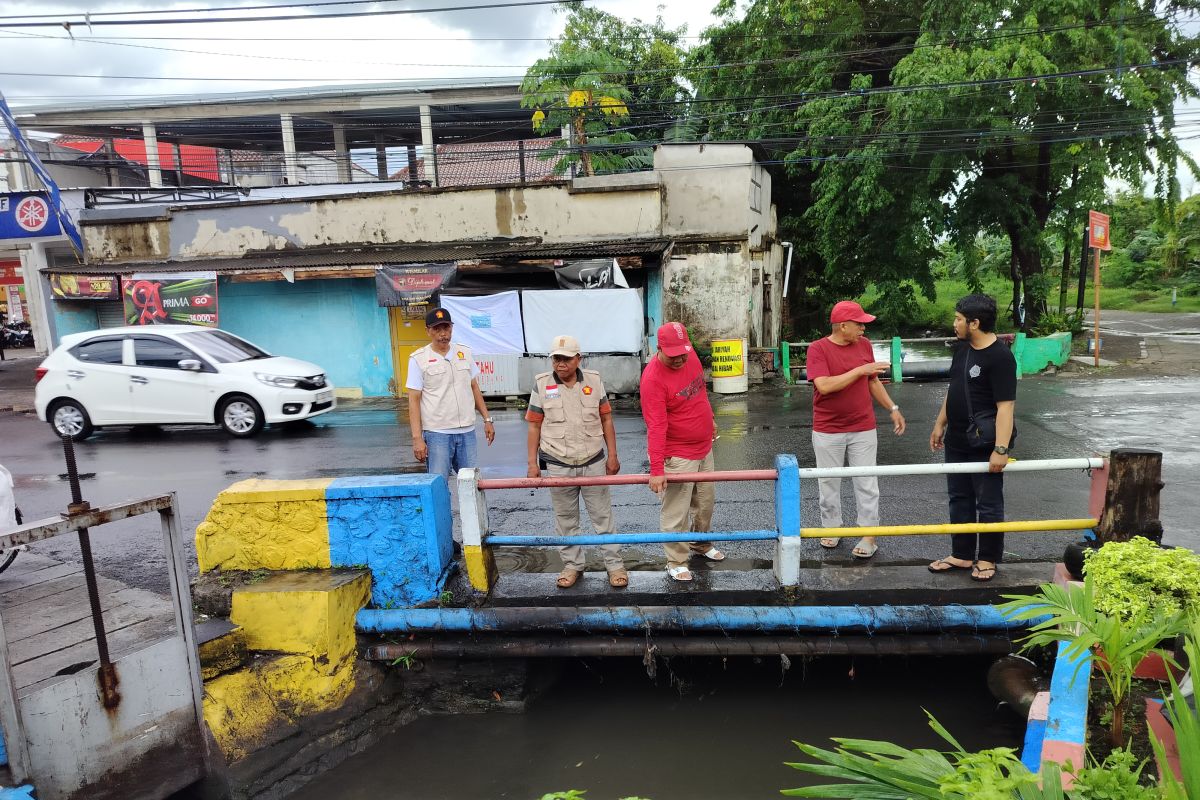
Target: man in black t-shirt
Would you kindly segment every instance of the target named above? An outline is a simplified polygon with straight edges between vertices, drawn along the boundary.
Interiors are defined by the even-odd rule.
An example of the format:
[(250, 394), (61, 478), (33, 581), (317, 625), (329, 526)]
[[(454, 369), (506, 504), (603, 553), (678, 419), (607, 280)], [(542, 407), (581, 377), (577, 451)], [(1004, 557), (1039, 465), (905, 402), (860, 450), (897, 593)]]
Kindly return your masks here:
[[(1014, 413), (1018, 366), (1010, 350), (993, 332), (998, 309), (994, 299), (977, 293), (963, 298), (956, 305), (954, 328), (958, 342), (951, 365), (949, 387), (929, 440), (931, 450), (945, 449), (945, 463), (988, 462), (988, 473), (948, 474), (949, 514), (951, 523), (1004, 522), (1003, 472), (1015, 435)], [(1003, 533), (984, 534), (952, 534), (952, 554), (928, 565), (932, 573), (970, 568), (973, 581), (991, 581), (1003, 556)]]

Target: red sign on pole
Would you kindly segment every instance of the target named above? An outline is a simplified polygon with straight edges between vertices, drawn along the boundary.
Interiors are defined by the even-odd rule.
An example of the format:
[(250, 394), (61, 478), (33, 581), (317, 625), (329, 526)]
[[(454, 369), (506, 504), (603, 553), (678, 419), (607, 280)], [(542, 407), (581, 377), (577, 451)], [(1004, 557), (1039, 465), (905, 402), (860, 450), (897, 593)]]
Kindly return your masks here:
[(1089, 211), (1089, 220), (1088, 224), (1089, 236), (1089, 246), (1094, 249), (1107, 251), (1111, 250), (1111, 244), (1109, 236), (1110, 222), (1109, 216), (1096, 211)]

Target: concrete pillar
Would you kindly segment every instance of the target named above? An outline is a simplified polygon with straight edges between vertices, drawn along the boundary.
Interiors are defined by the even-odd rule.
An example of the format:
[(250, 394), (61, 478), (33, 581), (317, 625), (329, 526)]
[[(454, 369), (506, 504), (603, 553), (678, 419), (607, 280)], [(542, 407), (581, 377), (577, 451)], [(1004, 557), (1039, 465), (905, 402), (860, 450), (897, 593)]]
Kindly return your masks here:
[(163, 186), (156, 127), (153, 123), (145, 122), (143, 126), (143, 136), (146, 153), (148, 178), (150, 187), (155, 188), (162, 188)]
[(49, 266), (47, 247), (42, 241), (33, 240), (28, 250), (21, 250), (22, 273), (25, 287), (27, 305), (26, 309), (34, 338), (35, 354), (45, 357), (54, 346), (56, 339), (48, 280), (42, 272), (43, 268)]
[[(417, 153), (417, 149), (415, 145), (410, 144), (406, 146), (407, 158), (409, 166), (409, 176), (408, 185), (411, 189), (417, 187), (420, 179), (420, 166)], [(428, 178), (428, 163), (426, 163), (426, 178)]]
[(388, 163), (385, 136), (384, 132), (380, 131), (376, 133), (376, 148), (377, 176), (380, 181), (385, 181), (389, 179)]
[(434, 142), (430, 106), (423, 105), (419, 109), (420, 113), (422, 148), (425, 161), (425, 169), (426, 177), (434, 188), (439, 185), (436, 155), (436, 147)]
[(284, 156), (285, 180), (288, 185), (298, 185), (298, 166), (292, 114), (283, 112), (280, 117), (282, 140)]
[(349, 183), (353, 181), (350, 158), (346, 140), (346, 131), (344, 123), (333, 123), (334, 147), (338, 178), (339, 183)]
[(185, 176), (180, 144), (173, 142), (172, 147), (175, 164), (175, 168), (177, 181), (176, 185), (181, 188), (184, 184)]

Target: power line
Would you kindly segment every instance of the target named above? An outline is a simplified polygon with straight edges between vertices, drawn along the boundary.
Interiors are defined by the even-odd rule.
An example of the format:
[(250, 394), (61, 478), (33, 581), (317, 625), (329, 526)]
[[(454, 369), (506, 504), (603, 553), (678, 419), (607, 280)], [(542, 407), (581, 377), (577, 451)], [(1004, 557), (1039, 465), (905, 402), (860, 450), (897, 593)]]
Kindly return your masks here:
[(96, 19), (86, 16), (82, 19), (53, 21), (3, 22), (5, 28), (64, 27), (69, 30), (73, 27), (156, 25), (235, 23), (300, 20), (320, 20), (436, 13), (444, 12), (489, 10), (548, 5), (562, 5), (578, 3), (583, 0), (518, 0), (510, 3), (490, 3), (474, 5), (445, 6), (425, 9), (398, 9), (317, 14), (262, 15), (256, 16), (193, 18), (167, 18), (124, 20)]

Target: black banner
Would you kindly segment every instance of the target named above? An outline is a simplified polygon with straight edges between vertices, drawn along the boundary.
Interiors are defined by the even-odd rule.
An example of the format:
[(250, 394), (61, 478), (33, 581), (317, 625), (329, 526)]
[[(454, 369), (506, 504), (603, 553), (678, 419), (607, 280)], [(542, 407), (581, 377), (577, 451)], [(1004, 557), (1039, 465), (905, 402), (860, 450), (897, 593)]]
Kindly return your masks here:
[(380, 306), (403, 308), (405, 317), (422, 317), (433, 305), (434, 295), (451, 284), (455, 279), (457, 267), (456, 262), (394, 265), (384, 265), (376, 270), (377, 301)]

